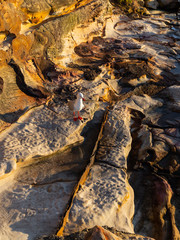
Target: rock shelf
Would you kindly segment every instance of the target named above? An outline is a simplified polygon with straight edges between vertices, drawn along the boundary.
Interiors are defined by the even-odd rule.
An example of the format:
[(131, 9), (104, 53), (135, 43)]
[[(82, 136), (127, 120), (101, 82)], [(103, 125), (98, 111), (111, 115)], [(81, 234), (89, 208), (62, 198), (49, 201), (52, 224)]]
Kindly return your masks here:
[[(180, 240), (180, 212), (179, 191), (180, 161), (179, 157), (180, 147), (180, 134), (179, 130), (180, 116), (180, 41), (178, 13), (179, 1), (104, 1), (100, 0), (64, 1), (31, 1), (27, 0), (21, 1), (8, 0), (0, 3), (0, 172), (0, 239), (5, 240), (56, 240), (81, 239), (86, 240), (105, 239)], [(68, 101), (75, 99), (78, 92), (82, 92), (85, 97), (85, 108), (80, 112), (84, 120), (73, 122), (73, 113), (68, 109)], [(159, 7), (158, 11), (150, 11)], [(165, 12), (168, 8), (171, 12)]]

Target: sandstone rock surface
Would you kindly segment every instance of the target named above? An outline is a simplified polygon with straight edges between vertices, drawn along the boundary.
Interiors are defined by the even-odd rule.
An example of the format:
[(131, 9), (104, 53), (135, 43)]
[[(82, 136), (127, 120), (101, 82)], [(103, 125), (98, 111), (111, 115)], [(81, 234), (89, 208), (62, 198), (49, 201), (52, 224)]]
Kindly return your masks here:
[[(16, 169), (16, 164), (19, 162), (23, 162), (27, 159), (37, 156), (45, 156), (51, 154), (68, 146), (82, 141), (84, 139), (80, 134), (84, 126), (88, 119), (82, 124), (81, 121), (73, 122), (72, 114), (69, 110), (67, 104), (62, 105), (58, 108), (58, 112), (56, 112), (47, 107), (46, 105), (31, 109), (15, 123), (11, 125), (8, 130), (1, 134), (1, 147), (0, 154), (1, 164), (0, 162), (1, 170), (1, 176), (12, 171), (14, 169)], [(91, 108), (89, 110), (93, 111), (94, 105), (95, 104), (91, 104)]]
[(0, 129), (1, 131), (5, 129), (7, 127), (11, 125), (11, 123), (15, 122), (21, 114), (25, 112), (28, 108), (35, 106), (39, 103), (38, 102), (37, 100), (31, 96), (26, 95), (19, 87), (17, 83), (17, 76), (14, 70), (10, 66), (6, 65), (2, 65), (1, 68), (0, 74), (1, 80), (1, 82), (3, 85), (2, 91), (0, 97), (1, 110), (0, 115)]
[[(126, 167), (127, 156), (130, 150), (131, 137), (128, 133), (126, 127), (128, 124), (130, 115), (125, 107), (121, 107), (117, 104), (108, 116), (108, 121), (106, 122), (104, 130), (106, 138), (112, 140), (108, 144), (108, 154), (102, 153), (101, 144), (104, 145), (105, 139), (100, 140), (100, 145), (95, 162), (96, 164), (91, 168), (90, 173), (85, 183), (77, 194), (73, 202), (70, 212), (68, 221), (65, 226), (64, 232), (66, 235), (72, 232), (86, 228), (90, 228), (98, 224), (101, 226), (106, 225), (110, 227), (114, 227), (119, 230), (133, 233), (133, 227), (130, 220), (133, 215), (134, 210), (133, 203), (133, 192), (127, 180)], [(118, 136), (118, 144), (114, 145), (117, 138)], [(125, 134), (127, 134), (125, 139)]]
[[(88, 238), (107, 237), (117, 239), (179, 239), (180, 220), (179, 205), (179, 177), (180, 171), (179, 148), (179, 57), (180, 39), (178, 22), (174, 13), (156, 12), (154, 16), (143, 9), (144, 1), (133, 1), (133, 6), (126, 5), (123, 11), (109, 5), (109, 1), (96, 0), (70, 1), (49, 1), (7, 0), (0, 3), (0, 61), (1, 65), (0, 80), (0, 142), (0, 161), (1, 165), (0, 192), (0, 222), (0, 237), (4, 240), (35, 240), (43, 235), (50, 235), (46, 239), (85, 239), (85, 234), (96, 225), (100, 225), (89, 232)], [(84, 121), (73, 122), (67, 102), (75, 99), (77, 92), (82, 92), (86, 99), (85, 108), (81, 113)], [(58, 233), (61, 228), (67, 236), (50, 236)], [(173, 3), (167, 1), (166, 9), (173, 7)], [(107, 225), (106, 230), (101, 227)], [(95, 162), (90, 161), (95, 157)], [(62, 228), (61, 222), (65, 223)], [(112, 227), (116, 228), (113, 232)]]

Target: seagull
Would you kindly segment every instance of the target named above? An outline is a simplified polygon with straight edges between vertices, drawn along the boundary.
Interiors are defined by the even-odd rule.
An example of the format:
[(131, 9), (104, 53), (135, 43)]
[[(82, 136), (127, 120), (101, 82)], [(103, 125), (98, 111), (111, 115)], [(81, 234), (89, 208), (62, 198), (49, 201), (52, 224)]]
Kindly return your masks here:
[[(83, 101), (85, 101), (84, 97), (82, 93), (78, 93), (77, 95), (77, 99), (74, 101), (69, 101), (68, 103), (69, 109), (73, 111), (74, 118), (72, 119), (75, 121), (77, 121), (79, 118), (79, 120), (83, 120), (83, 119), (79, 114), (79, 113), (84, 107)], [(78, 113), (78, 117), (76, 117), (76, 112)]]

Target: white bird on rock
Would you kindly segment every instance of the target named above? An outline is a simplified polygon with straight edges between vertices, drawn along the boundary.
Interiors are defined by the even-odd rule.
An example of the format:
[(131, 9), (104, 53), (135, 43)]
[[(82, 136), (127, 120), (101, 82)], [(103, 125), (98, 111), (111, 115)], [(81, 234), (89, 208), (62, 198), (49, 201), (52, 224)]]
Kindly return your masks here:
[[(74, 118), (72, 119), (75, 121), (79, 120), (77, 119), (81, 120), (83, 119), (80, 115), (79, 113), (84, 107), (83, 101), (85, 101), (84, 97), (82, 93), (78, 93), (77, 95), (77, 99), (74, 101), (69, 101), (68, 103), (69, 109), (73, 111)], [(76, 117), (76, 112), (78, 113), (78, 117)]]

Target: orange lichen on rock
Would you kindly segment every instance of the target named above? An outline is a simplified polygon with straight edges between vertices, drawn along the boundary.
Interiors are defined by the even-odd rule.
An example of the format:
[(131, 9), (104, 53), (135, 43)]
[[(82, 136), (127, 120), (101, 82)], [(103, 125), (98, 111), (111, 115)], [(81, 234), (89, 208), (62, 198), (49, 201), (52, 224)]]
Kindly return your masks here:
[(6, 60), (8, 59), (8, 53), (6, 51), (0, 50), (0, 64), (1, 66), (5, 64), (6, 64)]
[(49, 14), (49, 10), (47, 11), (46, 11), (35, 13), (27, 12), (28, 19), (31, 24), (34, 25), (35, 25), (42, 22)]
[(29, 55), (29, 52), (31, 48), (33, 41), (33, 35), (31, 34), (29, 35), (18, 35), (12, 42), (13, 56), (16, 60), (17, 59), (22, 62), (26, 61)]
[(21, 14), (18, 10), (14, 4), (8, 1), (0, 4), (0, 31), (7, 31), (11, 33), (16, 35), (20, 32), (21, 28), (22, 15)]

